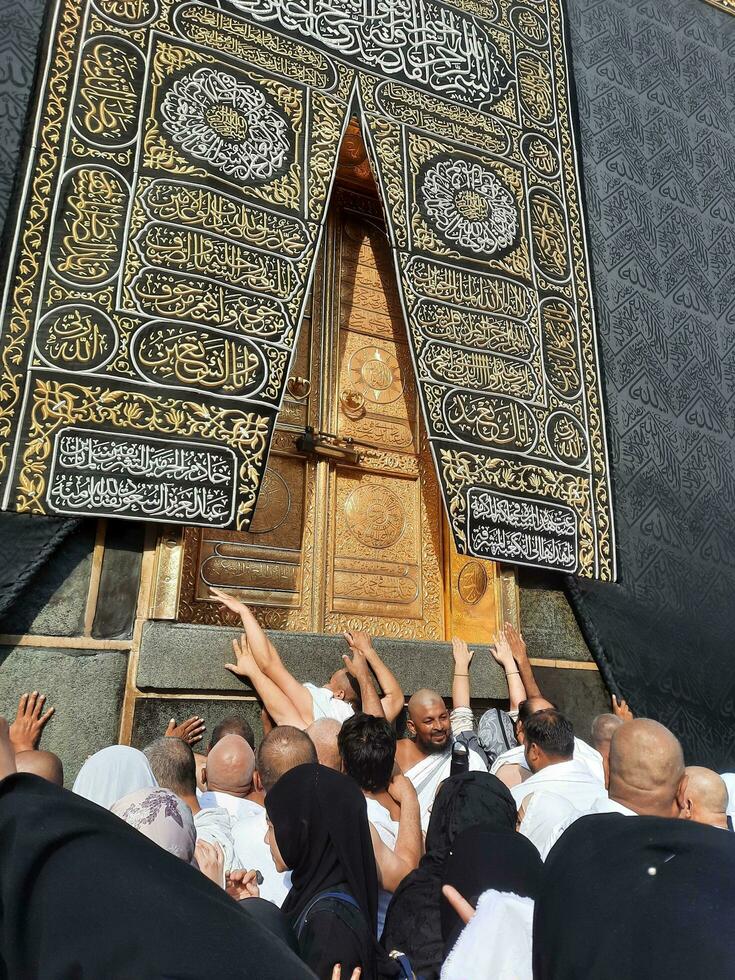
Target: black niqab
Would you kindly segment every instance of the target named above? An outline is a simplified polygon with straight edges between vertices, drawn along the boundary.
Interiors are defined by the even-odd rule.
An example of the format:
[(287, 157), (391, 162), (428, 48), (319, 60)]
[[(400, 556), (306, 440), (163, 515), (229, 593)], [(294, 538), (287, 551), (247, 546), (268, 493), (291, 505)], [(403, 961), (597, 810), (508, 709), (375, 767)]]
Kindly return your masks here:
[(0, 977), (101, 980), (159, 980), (163, 977), (191, 980), (217, 976), (218, 980), (242, 980), (244, 969), (261, 980), (313, 980), (313, 975), (291, 951), (239, 909), (238, 904), (196, 869), (169, 853), (108, 811), (33, 774), (13, 774), (0, 782)]
[(387, 911), (382, 943), (386, 951), (398, 950), (408, 955), (415, 972), (427, 980), (438, 978), (443, 960), (443, 943), (441, 923), (441, 891), (446, 863), (453, 843), (462, 832), (472, 827), (481, 826), (492, 831), (510, 834), (515, 832), (517, 812), (511, 792), (498, 778), (486, 772), (467, 772), (447, 779), (441, 786), (435, 799), (426, 838), (426, 852), (418, 868), (405, 878), (394, 894)]
[(735, 933), (732, 922), (735, 905), (735, 837), (730, 832), (685, 820), (612, 814), (582, 816), (566, 831), (552, 849), (544, 865), (534, 911), (533, 950), (535, 980), (647, 980), (651, 978), (729, 980), (735, 975)]

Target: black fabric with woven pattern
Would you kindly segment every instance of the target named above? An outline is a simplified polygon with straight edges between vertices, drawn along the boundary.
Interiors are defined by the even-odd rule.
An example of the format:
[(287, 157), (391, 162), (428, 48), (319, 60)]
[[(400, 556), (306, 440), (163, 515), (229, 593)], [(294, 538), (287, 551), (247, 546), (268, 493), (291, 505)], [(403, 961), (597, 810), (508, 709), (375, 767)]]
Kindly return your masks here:
[(579, 115), (588, 222), (607, 401), (618, 540), (619, 583), (611, 587), (572, 581), (569, 593), (605, 677), (630, 700), (634, 709), (671, 727), (683, 741), (688, 760), (722, 769), (735, 766), (735, 451), (735, 17), (696, 0), (567, 0)]

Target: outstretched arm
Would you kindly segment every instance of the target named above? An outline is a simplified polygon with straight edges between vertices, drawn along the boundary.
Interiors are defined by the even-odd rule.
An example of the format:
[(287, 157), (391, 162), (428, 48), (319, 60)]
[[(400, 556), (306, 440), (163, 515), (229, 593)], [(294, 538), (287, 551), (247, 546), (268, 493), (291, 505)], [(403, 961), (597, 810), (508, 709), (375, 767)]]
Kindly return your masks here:
[(495, 660), (503, 667), (507, 681), (511, 712), (517, 711), (519, 705), (526, 697), (526, 691), (508, 639), (506, 630), (501, 630), (493, 639), (492, 654)]
[(250, 609), (245, 604), (219, 589), (211, 589), (212, 594), (218, 598), (225, 607), (240, 616), (250, 649), (260, 671), (279, 688), (291, 703), (307, 725), (313, 721), (313, 704), (311, 695), (307, 689), (295, 679), (283, 664), (275, 647), (265, 633)]
[(526, 644), (522, 637), (510, 623), (505, 623), (505, 634), (518, 667), (523, 684), (526, 698), (544, 698), (536, 682), (527, 654)]
[(385, 718), (383, 707), (377, 691), (371, 677), (367, 660), (363, 652), (351, 647), (352, 657), (343, 654), (343, 659), (346, 669), (356, 680), (360, 690), (362, 710), (365, 714), (380, 718)]
[(403, 692), (395, 676), (382, 660), (374, 648), (369, 635), (363, 631), (351, 631), (344, 634), (351, 650), (359, 649), (365, 656), (369, 665), (374, 673), (383, 695), (381, 699), (384, 715), (389, 722), (393, 723), (403, 709), (404, 703), (404, 697)]
[(237, 662), (225, 664), (225, 668), (237, 676), (249, 679), (269, 715), (277, 725), (290, 725), (304, 730), (311, 721), (307, 722), (282, 690), (261, 671), (249, 645), (248, 637), (245, 633), (240, 640), (233, 639), (233, 648)]
[(452, 695), (453, 709), (470, 708), (470, 689), (469, 670), (474, 653), (465, 641), (455, 637), (452, 641), (452, 651), (454, 662), (454, 669), (452, 685)]

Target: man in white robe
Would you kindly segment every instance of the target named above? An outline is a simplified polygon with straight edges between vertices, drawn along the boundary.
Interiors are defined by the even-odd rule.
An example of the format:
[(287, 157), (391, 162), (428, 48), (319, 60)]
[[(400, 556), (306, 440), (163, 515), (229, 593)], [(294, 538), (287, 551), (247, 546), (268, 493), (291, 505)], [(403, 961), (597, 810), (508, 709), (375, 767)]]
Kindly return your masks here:
[[(550, 831), (545, 842), (537, 845), (544, 860), (552, 846), (574, 821), (587, 814), (614, 812), (629, 816), (637, 815), (676, 818), (685, 815), (688, 783), (682, 747), (676, 736), (661, 724), (649, 719), (634, 719), (617, 728), (611, 737), (609, 757), (609, 785), (607, 794), (594, 800), (590, 805), (562, 821)], [(520, 831), (524, 832), (522, 821)]]
[[(490, 772), (511, 788), (528, 779), (530, 771), (526, 761), (524, 747), (526, 721), (537, 711), (556, 708), (552, 703), (541, 697), (533, 697), (521, 702), (516, 723), (516, 736), (520, 744), (499, 755), (492, 764)], [(603, 759), (600, 753), (581, 739), (574, 737), (573, 759), (584, 764), (598, 781), (604, 785), (605, 775)]]
[(216, 806), (202, 809), (196, 794), (196, 766), (193, 751), (187, 743), (178, 737), (161, 737), (149, 745), (144, 751), (159, 786), (170, 790), (191, 809), (198, 839), (219, 844), (223, 851), (225, 872), (236, 869), (234, 846), (231, 827), (232, 821), (227, 809)]
[[(399, 740), (396, 752), (396, 761), (415, 788), (419, 801), (422, 831), (427, 831), (435, 796), (441, 782), (450, 775), (453, 739), (451, 732), (450, 714), (442, 697), (437, 691), (422, 689), (414, 694), (409, 701), (407, 727), (413, 737)], [(487, 771), (484, 760), (475, 752), (469, 750), (469, 770), (474, 771)]]
[(200, 808), (220, 807), (226, 809), (234, 821), (262, 810), (258, 803), (250, 799), (256, 792), (253, 782), (253, 776), (255, 768), (255, 757), (252, 749), (240, 735), (228, 734), (223, 737), (208, 754), (201, 776), (207, 790), (199, 796)]
[(519, 809), (525, 799), (532, 794), (545, 791), (564, 798), (577, 809), (584, 812), (599, 798), (607, 796), (604, 783), (592, 773), (586, 763), (574, 758), (574, 739), (572, 724), (556, 709), (544, 709), (534, 713), (524, 724), (524, 746), (526, 762), (532, 774), (527, 780), (510, 789)]

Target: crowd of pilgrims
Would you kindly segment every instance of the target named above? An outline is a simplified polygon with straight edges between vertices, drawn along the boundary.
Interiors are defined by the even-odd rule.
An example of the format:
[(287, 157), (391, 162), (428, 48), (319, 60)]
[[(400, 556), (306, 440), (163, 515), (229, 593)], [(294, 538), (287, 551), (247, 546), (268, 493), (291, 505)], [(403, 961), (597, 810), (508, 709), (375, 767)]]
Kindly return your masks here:
[(11, 978), (256, 978), (261, 980), (414, 978), (455, 980), (723, 977), (735, 976), (735, 846), (729, 814), (728, 779), (702, 767), (686, 767), (681, 746), (674, 734), (652, 719), (634, 718), (624, 701), (594, 720), (588, 740), (575, 737), (571, 723), (538, 689), (522, 637), (508, 624), (490, 649), (507, 677), (509, 710), (490, 709), (477, 722), (470, 705), (471, 649), (455, 639), (451, 711), (437, 691), (418, 690), (407, 703), (406, 737), (397, 738), (395, 721), (404, 709), (404, 694), (365, 633), (347, 633), (344, 662), (323, 687), (297, 682), (248, 608), (225, 593), (216, 592), (221, 603), (241, 617), (244, 631), (226, 668), (249, 681), (263, 702), (264, 736), (257, 746), (249, 723), (232, 715), (207, 734), (200, 716), (176, 723), (143, 750), (115, 744), (86, 759), (68, 792), (59, 758), (38, 748), (42, 730), (54, 712), (37, 692), (22, 695), (14, 723), (0, 722), (0, 976)]

